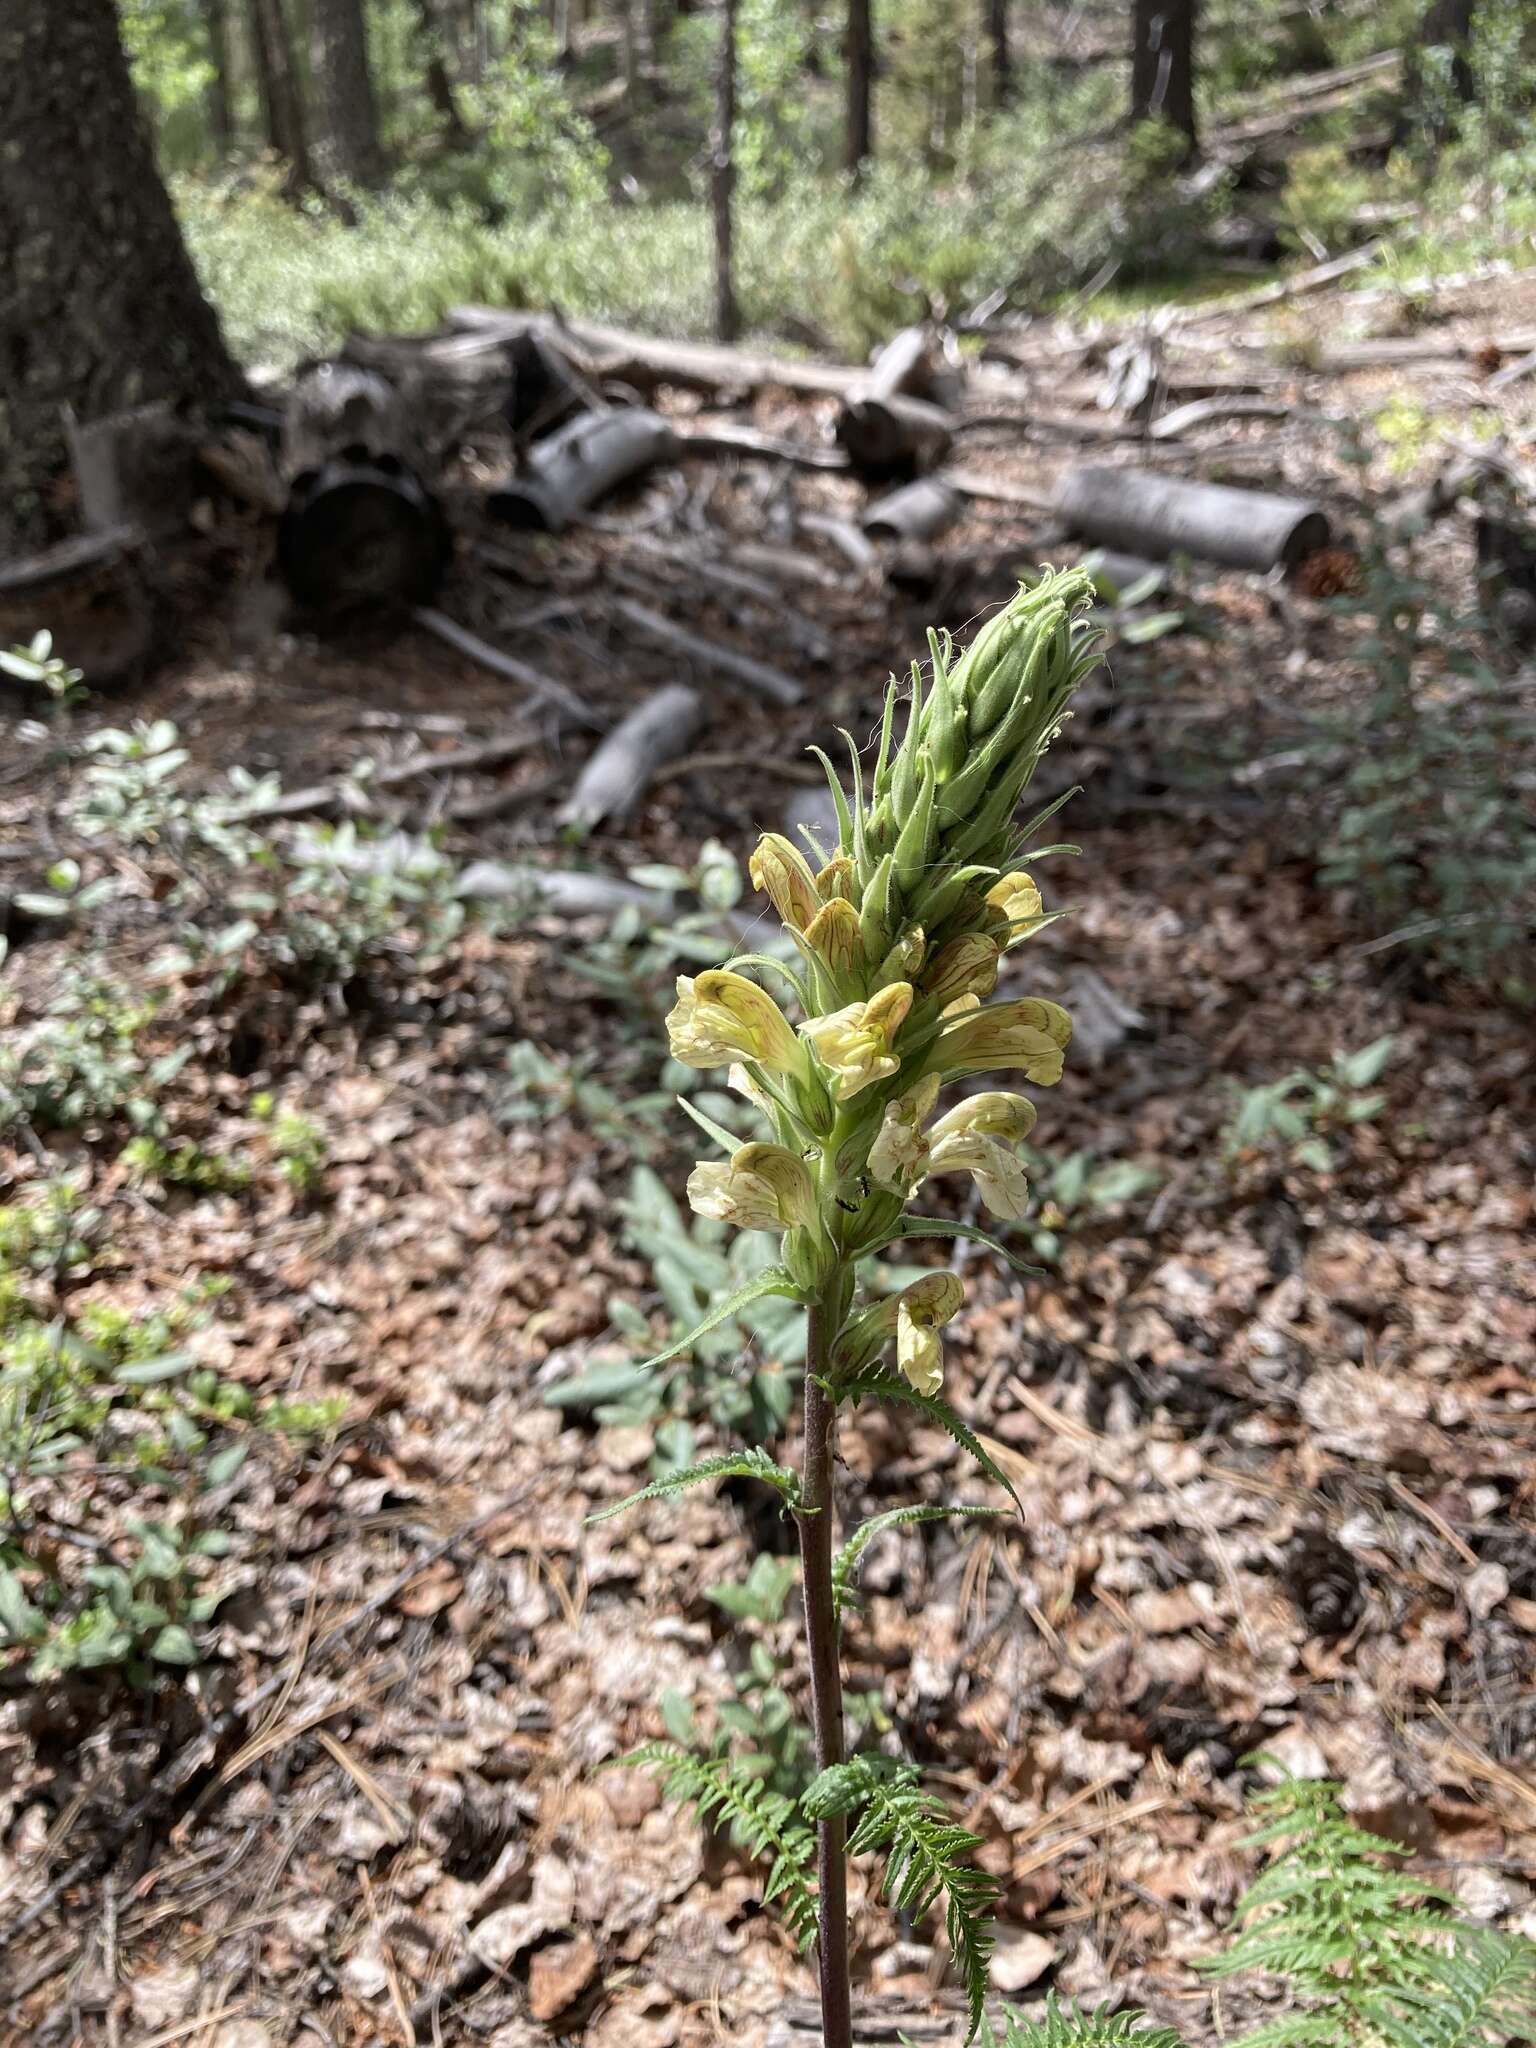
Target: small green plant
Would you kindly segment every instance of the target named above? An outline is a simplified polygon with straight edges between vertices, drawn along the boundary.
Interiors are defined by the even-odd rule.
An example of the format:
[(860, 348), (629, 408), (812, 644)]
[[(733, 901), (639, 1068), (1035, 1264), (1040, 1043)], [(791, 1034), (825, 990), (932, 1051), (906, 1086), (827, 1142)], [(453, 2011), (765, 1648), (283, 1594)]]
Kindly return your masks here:
[(639, 864), (628, 871), (632, 882), (669, 899), (693, 900), (697, 907), (662, 916), (638, 904), (625, 905), (614, 915), (602, 936), (583, 947), (568, 964), (603, 995), (653, 1025), (660, 1016), (678, 966), (717, 966), (733, 952), (737, 937), (726, 919), (740, 901), (743, 886), (740, 868), (733, 854), (716, 840), (706, 840), (692, 869), (661, 863)]
[(0, 649), (0, 670), (16, 679), (35, 685), (48, 693), (55, 719), (62, 722), (69, 711), (87, 696), (82, 671), (67, 664), (53, 652), (52, 634), (44, 630), (38, 632), (27, 647), (14, 646), (8, 651)]
[(1170, 2029), (1159, 2027), (1138, 2012), (1112, 2014), (1106, 2007), (1089, 2013), (1061, 2003), (1053, 1994), (1048, 1996), (1043, 2016), (1035, 2020), (1014, 2012), (1005, 2012), (1001, 2035), (985, 2024), (980, 2037), (980, 2048), (1186, 2048), (1178, 2035)]
[(92, 967), (69, 969), (43, 1013), (33, 1024), (13, 1027), (0, 1042), (0, 1129), (24, 1123), (36, 1132), (82, 1128), (123, 1118), (136, 1130), (161, 1135), (165, 1119), (156, 1098), (191, 1056), (186, 1043), (152, 1054), (147, 1045), (158, 1006), (156, 999)]
[(273, 1096), (268, 1091), (259, 1091), (251, 1100), (251, 1114), (268, 1126), (267, 1139), (269, 1151), (284, 1179), (299, 1197), (307, 1200), (318, 1191), (329, 1156), (329, 1147), (322, 1131), (310, 1118), (296, 1111), (279, 1109)]
[(1390, 1033), (1351, 1054), (1338, 1054), (1323, 1071), (1297, 1067), (1274, 1082), (1234, 1091), (1234, 1106), (1223, 1132), (1223, 1155), (1229, 1165), (1275, 1147), (1282, 1148), (1293, 1163), (1322, 1174), (1333, 1171), (1337, 1138), (1353, 1127), (1374, 1119), (1386, 1105), (1387, 1095), (1372, 1088), (1393, 1057), (1397, 1039)]
[[(869, 1288), (870, 1266), (887, 1247), (909, 1238), (964, 1237), (1004, 1250), (975, 1225), (909, 1209), (917, 1189), (932, 1176), (967, 1175), (991, 1213), (1012, 1222), (1026, 1214), (1028, 1191), (1018, 1146), (1036, 1121), (1028, 1099), (1000, 1091), (970, 1095), (938, 1114), (942, 1086), (994, 1068), (1017, 1069), (1038, 1086), (1059, 1080), (1072, 1024), (1057, 1004), (1029, 997), (989, 1005), (1004, 952), (1043, 927), (1047, 915), (1023, 853), (1042, 817), (1021, 834), (1014, 819), (1023, 792), (1094, 658), (1088, 577), (1073, 571), (1043, 577), (986, 626), (962, 657), (941, 635), (930, 635), (931, 674), (914, 664), (904, 738), (895, 738), (899, 690), (893, 682), (870, 775), (851, 739), (852, 799), (824, 760), (839, 827), (834, 849), (806, 837), (815, 865), (779, 834), (763, 837), (750, 866), (798, 955), (794, 965), (760, 952), (680, 980), (668, 1028), (672, 1057), (691, 1069), (727, 1069), (731, 1087), (758, 1111), (770, 1137), (748, 1143), (684, 1097), (683, 1104), (725, 1158), (700, 1161), (687, 1185), (697, 1215), (778, 1241), (778, 1252), (648, 1362), (662, 1367), (759, 1302), (775, 1298), (805, 1312), (803, 1465), (797, 1472), (751, 1450), (703, 1459), (645, 1487), (635, 1499), (667, 1497), (691, 1484), (743, 1473), (776, 1490), (798, 1526), (816, 1774), (796, 1807), (776, 1799), (770, 1828), (739, 1789), (753, 1782), (736, 1762), (708, 1767), (668, 1744), (629, 1758), (665, 1770), (670, 1791), (757, 1822), (760, 1847), (776, 1852), (768, 1891), (794, 1895), (794, 1932), (818, 1942), (825, 2048), (851, 2048), (845, 1855), (883, 1855), (886, 1892), (898, 1909), (917, 1918), (941, 1900), (975, 2035), (982, 2015), (995, 1883), (970, 1860), (977, 1840), (948, 1819), (906, 1759), (849, 1754), (838, 1628), (857, 1560), (839, 1561), (835, 1534), (834, 1439), (839, 1414), (870, 1398), (908, 1404), (945, 1429), (1006, 1487), (1008, 1482), (975, 1433), (942, 1398), (942, 1329), (961, 1309), (965, 1288), (951, 1270), (928, 1268), (890, 1295)], [(803, 1015), (797, 1028), (747, 966), (776, 975)], [(816, 1825), (818, 1879), (813, 1914), (806, 1909), (810, 1848), (805, 1819)], [(883, 1361), (894, 1338), (896, 1371)]]
[(526, 1039), (509, 1048), (506, 1063), (510, 1083), (499, 1107), (499, 1116), (508, 1123), (541, 1122), (564, 1116), (581, 1121), (601, 1143), (616, 1145), (642, 1160), (652, 1158), (665, 1147), (664, 1118), (673, 1098), (659, 1090), (623, 1095), (593, 1073), (597, 1055), (582, 1056), (568, 1061), (557, 1060)]
[(1031, 1149), (1027, 1151), (1039, 1204), (1036, 1214), (1019, 1226), (1033, 1256), (1051, 1263), (1060, 1256), (1064, 1234), (1147, 1193), (1161, 1178), (1155, 1170), (1127, 1161), (1101, 1161), (1085, 1149), (1057, 1158)]
[(238, 1194), (249, 1188), (253, 1170), (245, 1160), (213, 1154), (189, 1140), (172, 1145), (145, 1134), (131, 1140), (120, 1155), (121, 1163), (137, 1177), (207, 1193)]

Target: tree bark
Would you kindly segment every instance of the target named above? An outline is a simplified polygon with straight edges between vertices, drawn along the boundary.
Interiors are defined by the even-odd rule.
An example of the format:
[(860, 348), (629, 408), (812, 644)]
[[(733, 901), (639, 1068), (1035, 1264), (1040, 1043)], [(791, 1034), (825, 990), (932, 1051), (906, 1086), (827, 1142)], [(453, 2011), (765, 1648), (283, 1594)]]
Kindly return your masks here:
[(267, 141), (287, 166), (286, 188), (290, 196), (299, 196), (313, 184), (302, 95), (295, 72), (283, 0), (252, 0), (251, 17), (253, 47)]
[(235, 127), (231, 84), (227, 0), (201, 0), (201, 10), (212, 73), (207, 98), (209, 125), (219, 159), (227, 159), (234, 147)]
[(735, 179), (733, 140), (736, 116), (737, 0), (721, 0), (720, 38), (717, 59), (715, 127), (711, 138), (711, 182), (715, 259), (715, 329), (718, 342), (734, 343), (739, 331), (739, 316), (734, 287), (733, 244), (733, 202)]
[(872, 112), (874, 61), (872, 0), (848, 0), (845, 40), (845, 58), (847, 85), (844, 167), (856, 175), (871, 154), (873, 145)]
[(337, 172), (350, 183), (368, 189), (381, 181), (383, 170), (362, 0), (312, 0), (315, 45), (323, 97), (326, 146)]
[(1161, 120), (1185, 138), (1188, 155), (1193, 153), (1198, 141), (1194, 99), (1194, 34), (1197, 0), (1135, 0), (1131, 100), (1131, 121)]
[(986, 24), (991, 53), (992, 81), (992, 97), (995, 105), (1003, 105), (1011, 97), (1013, 88), (1012, 61), (1009, 33), (1008, 0), (986, 0)]
[[(427, 93), (447, 143), (454, 148), (462, 147), (469, 139), (469, 130), (461, 112), (445, 58), (442, 28), (430, 0), (414, 0), (417, 25), (416, 38), (422, 60)], [(473, 32), (478, 38), (478, 25)]]
[(49, 487), (66, 462), (64, 408), (87, 420), (159, 399), (205, 401), (239, 391), (242, 379), (224, 347), (216, 316), (200, 289), (143, 127), (111, 0), (3, 0), (0, 11), (0, 205), (0, 354), (0, 554), (31, 545), (47, 536)]

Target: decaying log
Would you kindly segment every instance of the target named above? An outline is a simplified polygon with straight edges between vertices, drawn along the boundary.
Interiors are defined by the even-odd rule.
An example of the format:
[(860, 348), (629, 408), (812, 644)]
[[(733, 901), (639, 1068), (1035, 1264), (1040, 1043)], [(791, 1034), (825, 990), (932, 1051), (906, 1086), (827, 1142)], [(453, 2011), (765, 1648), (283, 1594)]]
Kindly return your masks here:
[(37, 554), (0, 563), (0, 645), (27, 645), (43, 629), (51, 633), (58, 657), (83, 671), (90, 685), (113, 684), (133, 672), (149, 653), (153, 637), (153, 606), (139, 566), (142, 537), (136, 528), (126, 526), (72, 538)]
[(697, 691), (682, 685), (669, 685), (652, 695), (608, 734), (586, 763), (568, 800), (556, 811), (556, 824), (588, 831), (607, 819), (622, 819), (630, 813), (661, 765), (686, 751), (703, 721), (703, 703)]
[(904, 329), (880, 350), (866, 376), (847, 393), (834, 424), (834, 436), (857, 473), (871, 480), (909, 480), (932, 469), (948, 450), (951, 426), (944, 405), (933, 402), (937, 392), (932, 359), (932, 337), (923, 326)]
[(433, 595), (451, 556), (451, 539), (441, 507), (418, 473), (419, 454), (409, 412), (396, 387), (378, 373), (341, 362), (318, 365), (298, 381), (284, 415), (279, 464), (290, 491), (278, 531), (278, 563), (289, 589), (301, 603), (327, 612), (380, 603), (419, 604)]
[(909, 542), (929, 540), (954, 521), (959, 509), (958, 495), (947, 483), (937, 478), (925, 477), (906, 485), (882, 498), (866, 509), (860, 522), (864, 532), (870, 539)]
[(525, 689), (534, 696), (553, 705), (587, 728), (600, 728), (604, 723), (571, 690), (524, 662), (492, 646), (434, 609), (418, 606), (412, 613), (413, 622), (462, 654)]
[(461, 873), (454, 893), (465, 900), (511, 900), (524, 902), (530, 914), (572, 918), (616, 915), (619, 911), (633, 907), (649, 913), (660, 921), (670, 917), (674, 899), (667, 893), (599, 874), (554, 870), (493, 860), (471, 862)]
[(496, 516), (517, 529), (561, 533), (611, 489), (677, 453), (679, 443), (668, 422), (644, 407), (581, 415), (535, 446), (524, 474), (489, 495), (488, 508)]
[(785, 706), (799, 703), (803, 694), (800, 685), (780, 671), (685, 629), (651, 609), (630, 598), (615, 597), (611, 609), (646, 636), (747, 686), (772, 701)]
[(1267, 493), (1166, 477), (1152, 472), (1087, 466), (1069, 470), (1059, 489), (1056, 508), (1067, 525), (1090, 541), (1155, 561), (1180, 552), (1228, 566), (1265, 573), (1278, 566), (1290, 567), (1328, 542), (1330, 528), (1327, 516), (1316, 503)]

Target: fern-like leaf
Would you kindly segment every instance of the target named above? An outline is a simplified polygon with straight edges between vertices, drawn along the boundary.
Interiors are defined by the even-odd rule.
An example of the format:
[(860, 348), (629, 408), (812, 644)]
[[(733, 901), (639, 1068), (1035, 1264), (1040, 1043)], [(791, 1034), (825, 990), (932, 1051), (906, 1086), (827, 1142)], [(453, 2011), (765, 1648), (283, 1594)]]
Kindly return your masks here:
[(920, 1393), (897, 1372), (878, 1366), (870, 1366), (838, 1376), (831, 1387), (838, 1402), (868, 1396), (916, 1407), (952, 1437), (1011, 1498), (1022, 1520), (1024, 1512), (1017, 1490), (971, 1428), (938, 1396)]
[(897, 1909), (918, 1918), (943, 1894), (949, 1943), (965, 1987), (970, 2017), (969, 2039), (980, 2027), (993, 1939), (990, 1914), (999, 1890), (994, 1880), (966, 1859), (981, 1840), (951, 1820), (940, 1802), (920, 1788), (916, 1768), (876, 1756), (860, 1756), (822, 1771), (802, 1795), (801, 1810), (811, 1820), (859, 1813), (848, 1843), (849, 1854), (887, 1851), (884, 1892)]
[(982, 2030), (980, 2048), (1186, 2048), (1176, 2032), (1155, 2025), (1145, 2014), (1136, 2011), (1112, 2015), (1106, 2006), (1086, 2012), (1070, 2004), (1063, 2005), (1051, 1993), (1042, 2017), (1034, 2020), (1005, 2007), (1005, 2030), (1000, 2040), (989, 2025)]
[(763, 1893), (764, 1905), (779, 1899), (781, 1913), (795, 1941), (804, 1949), (816, 1938), (817, 1895), (812, 1881), (815, 1853), (815, 1836), (797, 1817), (792, 1802), (750, 1774), (740, 1761), (722, 1757), (706, 1758), (671, 1743), (653, 1743), (619, 1758), (604, 1768), (636, 1767), (662, 1773), (664, 1798), (693, 1805), (702, 1820), (722, 1819), (734, 1823), (737, 1838), (757, 1859), (771, 1859)]
[(1006, 1515), (1006, 1510), (978, 1505), (917, 1503), (882, 1512), (865, 1521), (837, 1552), (832, 1568), (834, 1610), (839, 1619), (845, 1606), (853, 1596), (852, 1589), (858, 1566), (866, 1549), (878, 1536), (895, 1527), (957, 1517), (984, 1517)]
[(664, 1476), (628, 1497), (585, 1518), (589, 1524), (605, 1521), (645, 1501), (671, 1498), (694, 1485), (728, 1477), (749, 1477), (778, 1489), (788, 1506), (794, 1507), (799, 1501), (799, 1482), (796, 1473), (780, 1465), (758, 1448), (747, 1448), (740, 1451), (710, 1457)]
[(1502, 2048), (1511, 2037), (1536, 2034), (1536, 1944), (1483, 1927), (1458, 1925), (1443, 1950), (1428, 1950), (1421, 1983), (1387, 1987), (1361, 2000), (1361, 2013), (1389, 2048)]

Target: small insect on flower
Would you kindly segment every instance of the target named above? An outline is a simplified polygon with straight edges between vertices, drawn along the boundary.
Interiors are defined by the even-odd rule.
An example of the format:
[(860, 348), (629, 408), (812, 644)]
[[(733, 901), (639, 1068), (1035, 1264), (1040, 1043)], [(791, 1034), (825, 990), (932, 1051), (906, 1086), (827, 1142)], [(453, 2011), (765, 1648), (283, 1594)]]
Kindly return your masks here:
[(810, 1070), (805, 1049), (773, 999), (755, 983), (730, 969), (709, 969), (695, 978), (680, 976), (677, 981), (677, 1003), (666, 1019), (672, 1056), (688, 1067), (708, 1069), (743, 1060), (754, 1061), (769, 1071), (804, 1078)]
[(895, 982), (866, 1002), (855, 1002), (826, 1016), (810, 1019), (801, 1029), (833, 1080), (833, 1090), (837, 1100), (846, 1101), (866, 1087), (897, 1072), (900, 1063), (893, 1053), (894, 1041), (911, 1008), (914, 993), (909, 982)]

